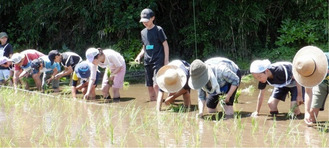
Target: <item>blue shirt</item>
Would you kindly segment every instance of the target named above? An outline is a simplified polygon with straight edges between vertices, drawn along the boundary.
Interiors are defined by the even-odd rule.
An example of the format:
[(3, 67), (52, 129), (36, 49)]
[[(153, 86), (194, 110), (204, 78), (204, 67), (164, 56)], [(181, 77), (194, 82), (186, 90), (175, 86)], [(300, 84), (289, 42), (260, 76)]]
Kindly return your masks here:
[(51, 61), (49, 60), (48, 56), (41, 56), (43, 57), (39, 57), (43, 60), (43, 63), (44, 67), (43, 67), (45, 72), (51, 71), (56, 68), (57, 68), (58, 71), (62, 70), (61, 69), (61, 67), (59, 63), (55, 62), (53, 63), (55, 64), (51, 65)]

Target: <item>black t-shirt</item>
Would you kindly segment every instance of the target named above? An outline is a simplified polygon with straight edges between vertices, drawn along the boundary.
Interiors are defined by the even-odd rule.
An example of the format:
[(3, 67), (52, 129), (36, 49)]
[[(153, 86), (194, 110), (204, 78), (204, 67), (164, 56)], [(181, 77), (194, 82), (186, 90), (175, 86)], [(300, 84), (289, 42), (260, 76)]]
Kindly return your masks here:
[(167, 38), (162, 28), (162, 27), (155, 25), (152, 29), (148, 30), (149, 29), (145, 28), (141, 31), (142, 42), (145, 46), (144, 51), (145, 49), (144, 58), (144, 65), (155, 64), (162, 64), (163, 66), (164, 60), (164, 48), (162, 43), (166, 40), (167, 40)]
[(64, 52), (63, 54), (62, 52), (62, 57), (61, 64), (62, 66), (67, 67), (71, 66), (73, 69), (75, 66), (75, 65), (82, 61), (82, 58), (77, 54), (73, 52)]
[[(12, 54), (13, 54), (13, 49), (11, 44), (7, 43), (5, 45), (1, 45), (0, 43), (0, 49), (2, 54), (3, 52), (3, 55), (0, 55), (0, 56), (4, 56), (8, 58), (10, 58), (9, 55)], [(0, 66), (0, 69), (10, 69), (5, 67), (4, 67)]]
[[(286, 86), (284, 85), (294, 84), (295, 82), (295, 80), (291, 77), (293, 76), (292, 71), (292, 64), (287, 62), (280, 62), (272, 64), (270, 68), (269, 69), (271, 72), (273, 76), (273, 79), (267, 79), (268, 82), (264, 83), (259, 82), (258, 87), (258, 89), (265, 89), (265, 88), (267, 84), (271, 85), (279, 85)], [(286, 75), (287, 72), (287, 77)], [(270, 83), (272, 84), (269, 84)]]

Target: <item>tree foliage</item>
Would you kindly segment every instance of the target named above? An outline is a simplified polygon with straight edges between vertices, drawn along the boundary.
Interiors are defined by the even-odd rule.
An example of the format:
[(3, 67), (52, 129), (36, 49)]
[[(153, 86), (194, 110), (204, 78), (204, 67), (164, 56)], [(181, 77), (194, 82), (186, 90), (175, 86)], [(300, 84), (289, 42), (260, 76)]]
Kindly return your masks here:
[(37, 48), (45, 53), (52, 49), (73, 50), (81, 54), (89, 47), (113, 48), (123, 54), (126, 60), (131, 61), (141, 49), (140, 32), (144, 27), (139, 21), (141, 10), (147, 7), (153, 9), (156, 15), (155, 23), (163, 27), (168, 39), (171, 58), (179, 58), (191, 61), (196, 58), (204, 59), (214, 56), (225, 56), (237, 61), (245, 62), (255, 58), (288, 59), (301, 47), (310, 44), (328, 48), (328, 0), (270, 0), (266, 1), (258, 0), (253, 1), (249, 0), (194, 0), (190, 1), (180, 0), (81, 0), (9, 0), (0, 2), (1, 30), (9, 33), (10, 41), (14, 46), (16, 51), (22, 50), (26, 48)]

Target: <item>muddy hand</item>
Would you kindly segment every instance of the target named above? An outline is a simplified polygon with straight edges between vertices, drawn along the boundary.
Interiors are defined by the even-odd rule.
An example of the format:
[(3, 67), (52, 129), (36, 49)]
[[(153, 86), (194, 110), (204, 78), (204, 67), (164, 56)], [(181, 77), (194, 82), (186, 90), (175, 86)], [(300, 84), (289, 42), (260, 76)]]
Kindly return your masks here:
[(252, 117), (257, 117), (258, 116), (258, 112), (256, 111), (252, 113), (251, 116)]

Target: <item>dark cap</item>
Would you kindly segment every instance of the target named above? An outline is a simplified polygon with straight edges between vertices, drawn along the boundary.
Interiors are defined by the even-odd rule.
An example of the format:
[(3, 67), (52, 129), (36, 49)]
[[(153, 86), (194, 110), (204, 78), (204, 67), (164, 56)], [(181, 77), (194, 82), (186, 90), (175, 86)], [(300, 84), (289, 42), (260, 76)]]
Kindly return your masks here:
[(148, 8), (144, 9), (141, 13), (141, 17), (140, 22), (148, 22), (150, 19), (151, 18), (154, 16), (154, 13), (151, 9)]
[(87, 61), (84, 61), (76, 65), (75, 69), (74, 70), (78, 77), (81, 78), (89, 78), (90, 74), (90, 69), (89, 65)]
[(61, 54), (57, 51), (59, 50), (52, 50), (48, 53), (48, 57), (51, 62), (51, 65), (53, 65), (55, 57), (58, 55), (59, 55)]

